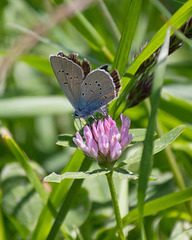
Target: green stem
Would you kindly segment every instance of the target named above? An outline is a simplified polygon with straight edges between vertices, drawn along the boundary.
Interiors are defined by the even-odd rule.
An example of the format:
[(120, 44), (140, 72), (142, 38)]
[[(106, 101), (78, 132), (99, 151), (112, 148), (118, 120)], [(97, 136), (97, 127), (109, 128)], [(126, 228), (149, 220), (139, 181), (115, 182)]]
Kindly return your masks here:
[(113, 174), (112, 172), (108, 172), (110, 173), (106, 174), (107, 179), (111, 195), (112, 199), (113, 206), (115, 214), (116, 221), (117, 225), (117, 228), (119, 239), (124, 240), (125, 240), (125, 238), (123, 232), (123, 226), (121, 217), (119, 207), (116, 193), (114, 184), (113, 179)]

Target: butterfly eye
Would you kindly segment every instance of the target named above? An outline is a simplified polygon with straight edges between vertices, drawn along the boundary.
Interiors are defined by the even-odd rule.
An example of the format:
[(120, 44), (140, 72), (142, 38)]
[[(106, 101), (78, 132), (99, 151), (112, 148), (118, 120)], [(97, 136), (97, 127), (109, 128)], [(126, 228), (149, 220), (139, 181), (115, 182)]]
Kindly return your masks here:
[(79, 117), (79, 115), (75, 110), (74, 117), (77, 118)]

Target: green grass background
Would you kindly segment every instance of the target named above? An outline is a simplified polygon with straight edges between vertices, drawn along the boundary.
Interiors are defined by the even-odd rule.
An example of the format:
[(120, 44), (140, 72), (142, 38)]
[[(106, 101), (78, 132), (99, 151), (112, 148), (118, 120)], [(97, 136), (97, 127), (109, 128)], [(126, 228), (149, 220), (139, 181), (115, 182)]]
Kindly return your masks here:
[[(78, 52), (80, 59), (87, 58), (94, 69), (104, 64), (108, 64), (110, 68), (117, 68), (122, 78), (122, 90), (133, 85), (129, 76), (134, 75), (141, 63), (146, 59), (163, 43), (168, 26), (167, 20), (171, 18), (171, 25), (178, 29), (192, 14), (192, 1), (158, 0), (131, 1), (127, 0), (81, 1), (80, 7), (83, 11), (74, 11), (72, 7), (65, 9), (69, 1), (29, 0), (1, 0), (0, 7), (0, 116), (1, 136), (7, 128), (15, 140), (2, 138), (0, 145), (0, 239), (46, 239), (51, 229), (52, 222), (58, 211), (63, 198), (67, 203), (63, 213), (66, 217), (59, 231), (55, 231), (56, 239), (116, 239), (113, 226), (115, 226), (114, 215), (106, 180), (103, 175), (96, 178), (74, 181), (66, 179), (59, 184), (54, 183), (50, 184), (43, 183), (42, 179), (51, 172), (61, 173), (83, 169), (93, 169), (98, 168), (96, 162), (85, 158), (80, 150), (73, 148), (57, 146), (56, 141), (59, 134), (74, 134), (76, 130), (74, 126), (73, 109), (60, 88), (54, 75), (49, 62), (49, 55), (62, 51), (66, 54), (73, 52)], [(144, 212), (144, 223), (147, 239), (191, 239), (191, 219), (192, 209), (190, 201), (192, 197), (192, 129), (191, 125), (192, 117), (192, 48), (190, 42), (184, 44), (181, 48), (168, 57), (157, 117), (157, 137), (161, 136), (179, 125), (187, 125), (185, 129), (178, 139), (163, 151), (155, 155), (151, 175), (158, 179), (149, 182), (145, 198), (147, 202)], [(114, 179), (116, 186), (127, 239), (140, 239), (140, 231), (137, 212), (137, 193), (138, 181)], [(110, 114), (116, 118), (119, 125), (118, 115), (124, 108), (124, 114), (129, 116), (131, 120), (131, 128), (147, 128), (150, 114), (151, 104), (149, 98), (133, 108), (126, 108), (125, 95), (120, 95), (119, 102), (115, 101), (110, 104)], [(134, 54), (139, 52), (140, 47), (151, 38), (150, 45), (134, 60)], [(73, 194), (76, 189), (80, 189), (72, 206), (68, 206), (70, 198), (74, 198)], [(136, 173), (138, 172), (138, 163), (129, 167)], [(18, 145), (25, 153), (20, 151)]]

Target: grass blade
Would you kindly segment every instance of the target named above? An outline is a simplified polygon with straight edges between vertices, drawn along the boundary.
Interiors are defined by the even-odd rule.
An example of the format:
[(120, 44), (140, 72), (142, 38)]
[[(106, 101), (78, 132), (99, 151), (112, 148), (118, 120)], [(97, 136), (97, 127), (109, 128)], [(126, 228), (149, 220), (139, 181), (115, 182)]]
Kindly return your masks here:
[(79, 11), (77, 10), (75, 18), (70, 20), (71, 22), (78, 31), (87, 39), (90, 46), (94, 46), (104, 53), (104, 55), (110, 60), (108, 61), (113, 61), (113, 56), (107, 46), (103, 38), (99, 33), (83, 14)]
[[(164, 40), (164, 37), (167, 30), (170, 26), (173, 26), (175, 30), (176, 29), (177, 29), (182, 26), (192, 14), (192, 1), (188, 1), (171, 17), (167, 23), (163, 25), (163, 26), (155, 35), (142, 52), (136, 59), (132, 65), (130, 67), (127, 72), (129, 74), (134, 75), (141, 64), (158, 48), (160, 47)], [(122, 91), (125, 88), (126, 84), (123, 84), (123, 88)], [(174, 30), (171, 30), (171, 34), (175, 33), (174, 32)]]
[[(158, 212), (163, 210), (167, 210), (169, 208), (177, 205), (191, 200), (192, 198), (192, 193), (191, 195), (192, 189), (192, 187), (191, 187), (184, 190), (182, 190), (178, 192), (172, 193), (167, 195), (151, 201), (146, 203), (145, 205), (144, 212), (143, 216), (147, 216), (152, 215)], [(133, 209), (128, 215), (123, 218), (123, 222), (124, 226), (129, 224), (138, 219), (138, 208)]]
[[(45, 205), (40, 215), (37, 223), (36, 228), (33, 233), (32, 239), (35, 240), (40, 240), (45, 239), (48, 235), (51, 228), (51, 224), (54, 216), (51, 214), (47, 205)], [(63, 199), (66, 195), (71, 183), (72, 183), (72, 179), (65, 179), (59, 184), (53, 185), (53, 187), (52, 191), (49, 196), (49, 201), (50, 199), (57, 209), (60, 205)], [(77, 149), (73, 156), (63, 170), (62, 173), (70, 171), (78, 171), (81, 165), (85, 158), (83, 153), (81, 150)], [(62, 225), (62, 232), (64, 233), (65, 226)], [(54, 215), (55, 219), (57, 215)]]
[(109, 11), (106, 5), (103, 0), (100, 0), (98, 4), (98, 6), (103, 14), (106, 20), (106, 21), (110, 27), (112, 36), (113, 36), (114, 40), (114, 42), (118, 42), (120, 38), (121, 35), (120, 34), (119, 30), (116, 25), (116, 24)]
[(157, 111), (160, 95), (161, 88), (163, 84), (164, 76), (166, 68), (166, 60), (168, 55), (169, 43), (170, 29), (168, 29), (166, 36), (165, 41), (160, 52), (157, 62), (157, 66), (155, 72), (153, 85), (152, 92), (151, 103), (152, 101), (151, 111), (146, 136), (144, 143), (144, 145), (142, 157), (140, 165), (139, 175), (138, 194), (138, 201), (139, 217), (141, 226), (143, 225), (142, 220), (144, 204), (145, 195), (150, 172), (152, 167), (152, 162), (153, 140), (153, 136), (155, 128)]
[(142, 0), (139, 0), (135, 1), (127, 1), (127, 10), (128, 8), (126, 20), (121, 38), (116, 55), (114, 60), (112, 69), (116, 69), (118, 70), (120, 75), (122, 76), (124, 73), (126, 67), (129, 54), (132, 42), (136, 27), (140, 11), (142, 3)]
[(141, 53), (135, 60), (126, 73), (127, 73), (128, 78), (126, 77), (124, 81), (121, 81), (122, 86), (121, 90), (121, 94), (119, 98), (114, 101), (110, 104), (110, 108), (113, 113), (116, 112), (120, 113), (122, 109), (123, 110), (124, 106), (121, 107), (121, 104), (124, 100), (134, 85), (135, 81), (135, 80), (134, 76), (141, 64), (153, 54), (163, 43), (166, 32), (171, 25), (174, 29), (171, 30), (171, 35), (174, 33), (175, 29), (178, 29), (188, 20), (192, 13), (192, 1), (187, 1), (160, 29), (154, 36)]
[(29, 163), (29, 160), (25, 154), (20, 148), (11, 136), (7, 129), (1, 128), (0, 131), (0, 135), (5, 144), (6, 144), (16, 158), (23, 168), (24, 169), (29, 180), (32, 184), (44, 203), (46, 204), (48, 199), (48, 195), (47, 193), (41, 184), (37, 176), (31, 167)]
[[(48, 236), (47, 240), (51, 240), (56, 238), (55, 237), (59, 229), (67, 214), (70, 207), (78, 192), (81, 187), (82, 183), (83, 183), (84, 179), (75, 179), (68, 193), (63, 202), (59, 212), (54, 223)], [(91, 165), (91, 161), (88, 159), (86, 157), (79, 171), (84, 171), (88, 170)]]

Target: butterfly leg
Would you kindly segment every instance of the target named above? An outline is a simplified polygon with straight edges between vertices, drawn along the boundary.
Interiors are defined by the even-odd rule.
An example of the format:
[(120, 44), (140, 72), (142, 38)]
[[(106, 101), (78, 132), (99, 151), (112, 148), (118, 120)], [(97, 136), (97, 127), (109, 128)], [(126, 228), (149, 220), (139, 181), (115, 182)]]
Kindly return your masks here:
[(105, 117), (109, 116), (108, 115), (108, 109), (107, 105), (104, 106), (99, 109), (99, 112)]
[(93, 114), (91, 117), (95, 120), (97, 120), (97, 117)]

